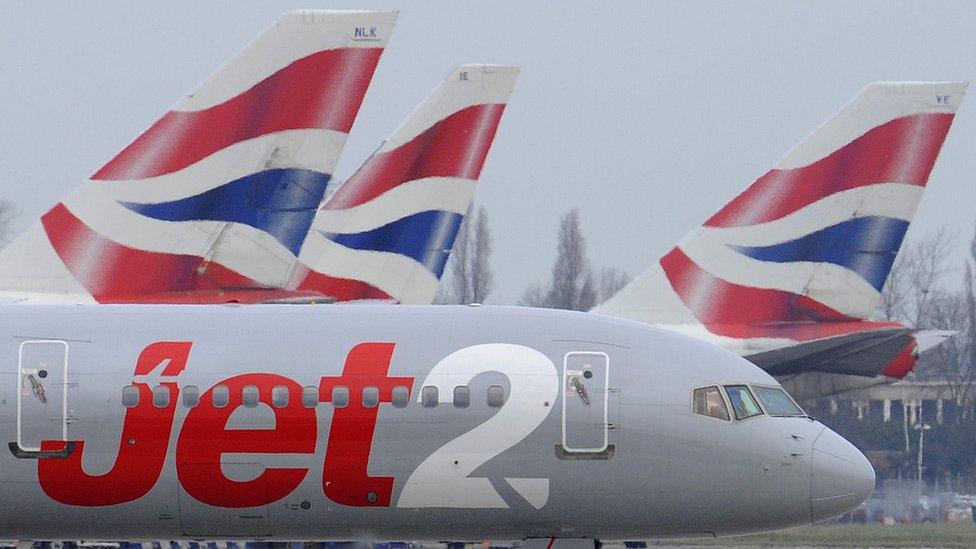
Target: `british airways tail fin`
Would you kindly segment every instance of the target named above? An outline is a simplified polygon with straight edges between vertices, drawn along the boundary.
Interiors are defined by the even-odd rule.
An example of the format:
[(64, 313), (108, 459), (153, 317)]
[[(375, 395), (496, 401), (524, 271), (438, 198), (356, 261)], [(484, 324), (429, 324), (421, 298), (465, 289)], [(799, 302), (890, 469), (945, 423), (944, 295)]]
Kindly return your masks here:
[(774, 167), (682, 241), (654, 265), (594, 311), (659, 324), (704, 325), (710, 332), (731, 337), (750, 337), (742, 326), (802, 321), (834, 321), (866, 319), (873, 311), (958, 107), (966, 91), (967, 83), (891, 83), (873, 83), (791, 151)]
[(44, 215), (38, 224), (0, 253), (0, 288), (6, 295), (47, 296), (60, 301), (137, 302), (174, 301), (173, 296), (185, 292), (185, 301), (196, 302), (214, 290), (281, 286), (289, 275), (398, 14), (391, 12), (347, 11), (299, 11), (286, 14), (97, 172), (83, 186)]
[(319, 292), (341, 301), (365, 299), (390, 299), (404, 303), (431, 303), (461, 221), (471, 203), (477, 181), (518, 73), (517, 67), (489, 65), (464, 65), (454, 70), (428, 98), (321, 208), (301, 249), (300, 264), (305, 267), (294, 276), (300, 290)]

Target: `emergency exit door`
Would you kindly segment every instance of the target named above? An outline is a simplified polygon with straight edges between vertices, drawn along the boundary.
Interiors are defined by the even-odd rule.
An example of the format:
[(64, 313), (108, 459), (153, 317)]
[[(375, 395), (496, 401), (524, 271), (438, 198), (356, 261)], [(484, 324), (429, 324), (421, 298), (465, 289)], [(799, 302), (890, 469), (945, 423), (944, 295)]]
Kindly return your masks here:
[(608, 354), (597, 352), (573, 352), (567, 354), (564, 359), (562, 386), (563, 399), (562, 404), (562, 447), (567, 452), (603, 452), (608, 447), (608, 427), (609, 363)]
[(19, 345), (18, 362), (18, 375), (19, 385), (17, 393), (17, 444), (22, 451), (29, 452), (39, 452), (42, 440), (66, 441), (68, 424), (67, 418), (68, 380), (67, 362), (68, 358), (68, 343), (61, 341), (24, 341)]

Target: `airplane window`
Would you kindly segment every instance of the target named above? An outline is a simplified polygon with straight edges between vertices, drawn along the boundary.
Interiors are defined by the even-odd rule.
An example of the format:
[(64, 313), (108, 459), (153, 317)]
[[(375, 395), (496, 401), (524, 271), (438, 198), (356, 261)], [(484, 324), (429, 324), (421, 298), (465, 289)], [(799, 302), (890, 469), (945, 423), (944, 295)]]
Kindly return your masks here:
[(394, 386), (392, 393), (392, 402), (395, 408), (404, 408), (408, 405), (410, 393), (409, 389), (405, 386)]
[(467, 408), (470, 404), (470, 388), (467, 386), (456, 386), (454, 390), (454, 399), (453, 397), (454, 406), (460, 408)]
[(343, 408), (347, 406), (349, 402), (349, 391), (347, 387), (343, 386), (334, 386), (332, 393), (332, 402), (335, 408)]
[(725, 387), (737, 419), (744, 419), (758, 415), (763, 413), (748, 387), (744, 385), (732, 385)]
[(288, 406), (289, 396), (288, 388), (284, 386), (275, 386), (272, 390), (272, 405), (277, 408), (283, 408)]
[(362, 391), (362, 403), (364, 407), (369, 408), (373, 408), (377, 406), (379, 402), (379, 389), (376, 387), (365, 387)]
[(168, 406), (170, 401), (170, 391), (168, 386), (162, 385), (158, 385), (153, 388), (153, 405), (158, 408), (164, 408)]
[(123, 387), (122, 393), (122, 402), (125, 407), (130, 408), (137, 406), (139, 404), (140, 396), (138, 387), (132, 385)]
[(225, 385), (217, 385), (212, 390), (212, 405), (217, 408), (222, 408), (227, 406), (229, 402), (229, 388)]
[(754, 386), (753, 389), (759, 399), (765, 407), (767, 412), (771, 415), (776, 416), (805, 416), (805, 414), (786, 392), (782, 389), (777, 387), (758, 386)]
[(489, 407), (501, 407), (504, 403), (505, 398), (503, 386), (493, 385), (488, 387), (487, 392), (487, 403)]
[(197, 386), (190, 385), (183, 388), (183, 402), (184, 406), (189, 408), (196, 407), (199, 402), (200, 392)]
[(302, 391), (302, 403), (304, 407), (309, 408), (313, 408), (317, 406), (318, 400), (319, 392), (317, 387), (309, 386), (305, 386)]
[(696, 389), (693, 395), (694, 413), (723, 420), (728, 421), (730, 418), (726, 404), (719, 390), (716, 386), (702, 388)]
[(259, 399), (259, 394), (257, 386), (245, 386), (242, 393), (243, 401), (244, 406), (249, 407), (257, 407)]
[(438, 388), (435, 386), (427, 386), (422, 388), (422, 406), (426, 408), (432, 408), (437, 406), (438, 402)]

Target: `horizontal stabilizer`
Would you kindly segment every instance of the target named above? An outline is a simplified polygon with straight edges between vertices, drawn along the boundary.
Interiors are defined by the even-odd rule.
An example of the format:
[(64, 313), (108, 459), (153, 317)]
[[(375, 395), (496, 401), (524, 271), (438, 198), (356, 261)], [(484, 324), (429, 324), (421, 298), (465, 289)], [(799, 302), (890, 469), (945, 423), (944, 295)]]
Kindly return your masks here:
[(839, 336), (798, 343), (782, 348), (750, 355), (744, 357), (774, 376), (782, 376), (811, 371), (871, 377), (881, 374), (889, 365), (912, 341), (912, 329), (892, 326), (861, 331)]
[(923, 330), (915, 333), (915, 338), (917, 345), (916, 353), (920, 355), (942, 344), (950, 338), (957, 334), (957, 331), (935, 330)]

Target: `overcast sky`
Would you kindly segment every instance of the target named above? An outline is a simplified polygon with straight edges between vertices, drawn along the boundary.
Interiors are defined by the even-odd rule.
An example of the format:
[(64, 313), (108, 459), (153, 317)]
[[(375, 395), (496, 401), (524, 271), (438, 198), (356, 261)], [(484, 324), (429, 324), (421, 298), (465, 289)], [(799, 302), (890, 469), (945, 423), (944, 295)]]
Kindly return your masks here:
[[(637, 274), (772, 165), (788, 149), (873, 80), (967, 80), (976, 78), (976, 2), (537, 2), (286, 2), (237, 0), (233, 2), (5, 2), (0, 5), (0, 163), (0, 195), (14, 200), (23, 211), (16, 228), (21, 230), (82, 182), (283, 12), (300, 7), (400, 9), (401, 15), (334, 176), (343, 181), (455, 65), (468, 62), (516, 64), (523, 68), (482, 175), (475, 203), (487, 207), (493, 231), (497, 302), (514, 302), (529, 283), (546, 278), (555, 255), (555, 236), (560, 216), (578, 206), (593, 267), (615, 266)], [(943, 226), (956, 234), (960, 261), (976, 217), (976, 98), (970, 96), (959, 112), (908, 237), (914, 239)]]

